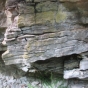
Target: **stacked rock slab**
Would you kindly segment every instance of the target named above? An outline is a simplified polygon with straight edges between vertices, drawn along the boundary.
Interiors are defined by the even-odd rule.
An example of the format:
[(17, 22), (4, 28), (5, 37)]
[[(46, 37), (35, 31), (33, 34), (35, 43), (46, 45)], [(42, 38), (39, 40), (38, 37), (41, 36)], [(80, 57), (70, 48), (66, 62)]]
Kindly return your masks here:
[(5, 7), (4, 8), (5, 4), (5, 0), (0, 0), (0, 88), (20, 88), (24, 86), (25, 88), (29, 88), (28, 87), (29, 82), (34, 82), (35, 79), (31, 79), (29, 80), (25, 75), (24, 77), (25, 73), (25, 72), (22, 71), (13, 66), (14, 65), (9, 66), (5, 66), (5, 65), (1, 57), (2, 53), (4, 53), (7, 49), (5, 43), (4, 41), (3, 43), (5, 30), (7, 26), (6, 22)]
[[(6, 11), (8, 26), (6, 30), (5, 35), (4, 42), (6, 42), (7, 46), (7, 50), (2, 56), (5, 63), (7, 65), (15, 64), (19, 68), (26, 72), (34, 66), (37, 66), (38, 69), (42, 70), (42, 68), (39, 67), (42, 65), (39, 65), (33, 64), (38, 61), (42, 61), (47, 60), (52, 58), (53, 59), (52, 63), (56, 63), (57, 64), (49, 67), (55, 68), (53, 67), (56, 66), (60, 66), (53, 60), (57, 60), (59, 62), (57, 59), (62, 59), (61, 57), (65, 56), (74, 55), (80, 55), (82, 59), (81, 61), (81, 58), (78, 62), (74, 60), (76, 58), (73, 58), (73, 63), (71, 61), (73, 67), (71, 69), (67, 69), (68, 64), (64, 62), (64, 63), (61, 61), (63, 65), (59, 65), (67, 68), (64, 69), (64, 73), (62, 71), (61, 75), (63, 73), (65, 79), (74, 78), (85, 79), (88, 77), (87, 72), (88, 72), (88, 68), (85, 68), (85, 56), (87, 59), (87, 55), (84, 54), (88, 52), (88, 8), (87, 10), (88, 6), (87, 4), (88, 2), (87, 0), (26, 0), (26, 2), (21, 2), (17, 3), (17, 9), (16, 7), (10, 10), (6, 10)], [(45, 66), (43, 63), (43, 69), (47, 69), (47, 65)], [(17, 10), (19, 13), (18, 15), (14, 15), (16, 12)], [(12, 21), (12, 16), (14, 16), (14, 18)], [(73, 66), (75, 65), (73, 64), (74, 63), (78, 66)], [(52, 64), (47, 64), (49, 65), (51, 65)], [(59, 70), (59, 68), (56, 69)]]

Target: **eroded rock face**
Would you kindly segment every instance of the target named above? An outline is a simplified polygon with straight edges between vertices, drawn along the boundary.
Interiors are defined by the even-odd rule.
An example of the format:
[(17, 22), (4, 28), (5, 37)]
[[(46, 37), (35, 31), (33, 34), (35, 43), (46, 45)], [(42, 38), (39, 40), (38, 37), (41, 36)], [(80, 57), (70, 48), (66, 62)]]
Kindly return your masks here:
[[(36, 1), (33, 2), (35, 3), (30, 2), (26, 3), (18, 3), (19, 13), (19, 15), (14, 17), (14, 19), (12, 23), (7, 29), (5, 35), (5, 39), (4, 39), (7, 43), (8, 47), (7, 51), (3, 55), (4, 61), (5, 59), (5, 64), (13, 64), (24, 63), (24, 61), (28, 63), (32, 63), (39, 60), (44, 60), (48, 59), (52, 57), (60, 57), (73, 54), (80, 54), (80, 53), (88, 51), (88, 30), (87, 28), (84, 23), (80, 21), (80, 18), (78, 18), (79, 14), (82, 14), (78, 11), (83, 7), (80, 7), (80, 5), (76, 6), (76, 9), (71, 11), (69, 10), (70, 6), (68, 8), (64, 5), (69, 3), (70, 2), (65, 2), (63, 3), (55, 1), (50, 1), (40, 2), (36, 4)], [(83, 4), (84, 6), (85, 0), (83, 3), (79, 1), (77, 4)], [(85, 11), (86, 6), (85, 8), (81, 11)], [(13, 9), (13, 13), (15, 10), (16, 9)], [(83, 13), (81, 17), (84, 16)], [(9, 12), (11, 12), (10, 10)], [(12, 12), (11, 14), (13, 14)]]
[(6, 21), (5, 8), (5, 1), (7, 0), (0, 0), (0, 28), (3, 27), (1, 28), (8, 26), (6, 25)]
[(4, 30), (4, 28), (0, 28), (0, 51), (6, 51), (7, 50), (6, 45), (3, 45), (2, 43), (4, 39), (5, 28)]
[(6, 46), (2, 44), (3, 40), (4, 40), (4, 36), (5, 30), (7, 26), (6, 20), (5, 9), (5, 0), (0, 0), (0, 51), (6, 51)]
[[(37, 71), (35, 70), (42, 71), (54, 72), (58, 73), (63, 74), (65, 79), (74, 78), (84, 79), (88, 78), (88, 66), (85, 67), (85, 63), (87, 66), (88, 53), (87, 55), (88, 49), (88, 11), (87, 7), (88, 1), (86, 0), (32, 0), (20, 1), (16, 0), (15, 3), (17, 4), (13, 5), (8, 5), (6, 8), (6, 13), (8, 25), (6, 31), (4, 35), (4, 42), (6, 42), (7, 46), (7, 50), (2, 56), (5, 63), (5, 65), (9, 65), (13, 64), (17, 66), (20, 70), (21, 69), (26, 72)], [(7, 0), (7, 2), (10, 1), (11, 0)], [(74, 88), (76, 87), (72, 87), (70, 88)]]
[(70, 80), (69, 81), (68, 85), (69, 83), (69, 87), (67, 88), (88, 88), (88, 81), (79, 80), (75, 79), (76, 80), (72, 79)]
[(6, 66), (3, 61), (1, 57), (1, 54), (4, 53), (0, 51), (0, 88), (23, 88), (21, 87), (26, 88), (30, 88), (27, 86), (31, 83), (33, 86), (37, 86), (39, 88), (43, 85), (40, 84), (40, 80), (32, 77), (27, 77), (26, 73), (21, 70), (17, 69), (17, 67), (13, 65), (9, 66)]

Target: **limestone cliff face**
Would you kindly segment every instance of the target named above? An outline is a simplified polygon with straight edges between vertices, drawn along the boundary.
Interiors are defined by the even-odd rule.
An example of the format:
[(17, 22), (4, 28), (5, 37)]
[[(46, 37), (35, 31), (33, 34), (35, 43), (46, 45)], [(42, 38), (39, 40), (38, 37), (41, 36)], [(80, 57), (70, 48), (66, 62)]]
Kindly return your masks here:
[[(7, 27), (6, 31), (4, 35), (4, 44), (6, 41), (7, 48), (7, 52), (3, 53), (2, 57), (5, 63), (5, 65), (9, 65), (13, 64), (17, 66), (20, 70), (21, 69), (26, 72), (30, 72), (31, 70), (36, 71), (36, 70), (41, 71), (55, 72), (59, 74), (63, 74), (65, 79), (73, 78), (86, 79), (88, 76), (87, 74), (88, 70), (88, 65), (87, 67), (88, 61), (88, 53), (87, 55), (88, 49), (88, 1), (86, 0), (25, 0), (19, 1), (13, 0), (13, 3), (15, 2), (16, 4), (12, 4), (7, 6), (5, 11), (7, 18)], [(8, 0), (6, 2), (10, 3), (12, 1)], [(76, 87), (72, 87), (70, 88), (74, 88)], [(4, 24), (5, 26), (5, 21)], [(86, 63), (86, 68), (85, 66)]]

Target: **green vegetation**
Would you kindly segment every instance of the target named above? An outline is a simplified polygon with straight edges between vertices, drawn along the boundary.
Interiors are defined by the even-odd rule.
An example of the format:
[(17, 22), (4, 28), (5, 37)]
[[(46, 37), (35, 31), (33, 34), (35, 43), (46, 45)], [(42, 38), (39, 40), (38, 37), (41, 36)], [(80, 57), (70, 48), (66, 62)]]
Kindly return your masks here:
[[(44, 74), (46, 75), (42, 75), (38, 78), (41, 80), (41, 87), (40, 88), (68, 88), (65, 83), (65, 80), (61, 77), (63, 76), (56, 77), (55, 78), (51, 72), (50, 77), (48, 73), (48, 75)], [(28, 85), (28, 88), (38, 88), (40, 87), (33, 87), (31, 83)]]

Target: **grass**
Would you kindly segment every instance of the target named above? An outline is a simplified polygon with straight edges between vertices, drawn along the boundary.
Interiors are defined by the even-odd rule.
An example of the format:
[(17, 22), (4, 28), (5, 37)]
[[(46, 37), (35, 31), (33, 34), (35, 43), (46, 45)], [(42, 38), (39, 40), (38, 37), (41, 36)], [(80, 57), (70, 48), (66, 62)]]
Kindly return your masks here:
[(52, 73), (51, 74), (50, 76), (46, 74), (44, 75), (39, 76), (39, 78), (41, 81), (41, 87), (33, 87), (31, 83), (28, 85), (28, 88), (68, 88), (65, 84), (64, 86), (65, 80), (60, 76), (61, 77), (57, 76), (59, 77), (54, 77)]

